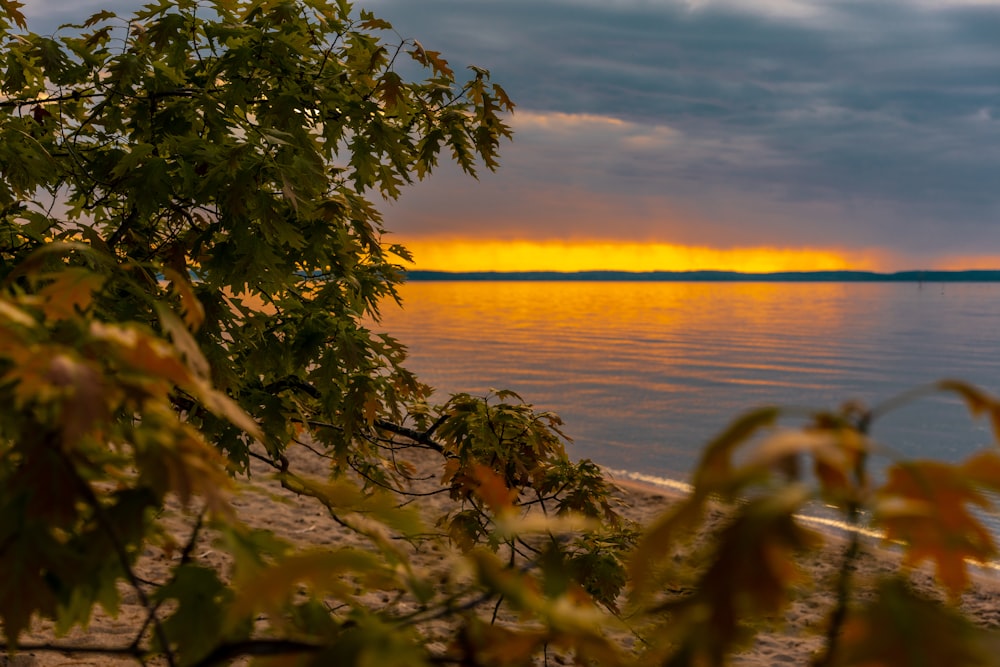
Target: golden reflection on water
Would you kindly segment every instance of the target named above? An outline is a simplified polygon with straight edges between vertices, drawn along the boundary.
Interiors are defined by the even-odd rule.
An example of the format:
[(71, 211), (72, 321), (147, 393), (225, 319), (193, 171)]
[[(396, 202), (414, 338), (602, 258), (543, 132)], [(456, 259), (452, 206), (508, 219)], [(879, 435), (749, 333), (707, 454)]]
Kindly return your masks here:
[[(394, 335), (411, 348), (410, 367), (430, 384), (448, 391), (483, 391), (490, 387), (512, 387), (543, 406), (579, 414), (583, 428), (610, 429), (599, 421), (606, 418), (619, 429), (626, 414), (645, 424), (664, 414), (670, 417), (669, 432), (659, 435), (651, 425), (643, 438), (656, 438), (658, 447), (672, 447), (679, 438), (684, 449), (710, 436), (709, 418), (715, 428), (732, 415), (764, 403), (833, 407), (848, 399), (884, 399), (901, 390), (943, 377), (985, 378), (987, 389), (998, 382), (998, 345), (1000, 285), (935, 285), (866, 283), (478, 282), (412, 282), (401, 287), (402, 309), (386, 303), (378, 329)], [(938, 433), (933, 423), (919, 428)], [(630, 433), (645, 427), (628, 425)]]
[(835, 283), (785, 284), (768, 283), (462, 282), (415, 282), (402, 286), (403, 312), (386, 307), (385, 326), (390, 330), (412, 318), (434, 322), (435, 326), (454, 331), (480, 332), (488, 338), (491, 325), (501, 325), (506, 335), (514, 334), (525, 345), (551, 346), (555, 337), (567, 336), (598, 355), (610, 339), (621, 341), (652, 336), (663, 337), (679, 332), (690, 338), (702, 333), (751, 340), (760, 345), (780, 344), (786, 341), (838, 335), (845, 327), (865, 328), (866, 323), (843, 306), (850, 302), (849, 285)]

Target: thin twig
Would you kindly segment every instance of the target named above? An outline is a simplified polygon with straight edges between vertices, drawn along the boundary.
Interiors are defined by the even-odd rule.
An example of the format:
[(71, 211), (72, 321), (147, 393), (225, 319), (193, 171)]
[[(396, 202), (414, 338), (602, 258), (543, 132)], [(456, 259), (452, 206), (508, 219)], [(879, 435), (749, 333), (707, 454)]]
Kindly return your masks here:
[[(859, 530), (851, 530), (851, 538), (839, 571), (836, 586), (836, 605), (832, 613), (825, 637), (825, 651), (812, 663), (814, 667), (826, 667), (833, 664), (837, 652), (840, 636), (847, 614), (850, 598), (852, 573), (861, 550), (861, 538)], [(855, 529), (861, 521), (860, 502), (852, 498), (847, 504), (847, 524)], [(871, 409), (860, 416), (855, 426), (856, 430), (863, 436), (867, 436), (873, 420), (880, 414)], [(853, 473), (855, 481), (859, 488), (864, 484), (867, 458), (863, 453), (857, 460)], [(913, 400), (914, 392), (907, 392), (898, 398), (904, 400)], [(886, 405), (895, 405), (891, 400), (881, 405), (883, 412)]]
[[(189, 562), (203, 525), (204, 515), (204, 510), (197, 517), (196, 521), (191, 534), (181, 553), (180, 565), (183, 566)], [(161, 599), (153, 607), (149, 609), (147, 616), (135, 638), (132, 644), (134, 648), (138, 649), (142, 638), (150, 624), (156, 620), (156, 615), (159, 609), (165, 601)], [(177, 574), (176, 568), (172, 580), (176, 580)]]
[[(99, 525), (106, 534), (115, 552), (126, 578), (135, 590), (138, 600), (147, 611), (152, 611), (153, 607), (138, 578), (131, 566), (130, 560), (127, 552), (119, 537), (114, 525), (108, 517), (94, 491), (90, 486), (78, 473), (76, 469), (68, 459), (64, 451), (57, 448), (59, 459), (67, 469), (86, 501), (92, 508)], [(169, 667), (175, 667), (176, 663), (175, 656), (170, 648), (166, 633), (161, 622), (153, 612), (151, 621), (157, 639), (163, 648), (163, 655)]]
[(234, 659), (243, 656), (265, 656), (288, 655), (306, 653), (316, 653), (325, 648), (324, 646), (305, 642), (285, 639), (252, 639), (244, 641), (224, 644), (217, 647), (208, 655), (200, 661), (193, 663), (192, 667), (207, 667), (230, 662)]

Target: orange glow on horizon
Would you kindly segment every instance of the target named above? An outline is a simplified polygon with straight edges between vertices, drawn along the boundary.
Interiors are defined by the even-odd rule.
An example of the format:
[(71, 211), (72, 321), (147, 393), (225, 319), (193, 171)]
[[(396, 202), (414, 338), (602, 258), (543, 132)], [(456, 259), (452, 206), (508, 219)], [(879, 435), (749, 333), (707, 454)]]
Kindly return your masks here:
[(1000, 270), (1000, 255), (952, 255), (939, 258), (933, 262), (932, 269), (944, 271), (985, 270)]
[(415, 269), (457, 272), (490, 271), (556, 271), (569, 272), (595, 270), (624, 271), (676, 271), (721, 270), (754, 273), (789, 271), (845, 270), (873, 270), (879, 263), (872, 253), (848, 252), (830, 249), (757, 247), (724, 249), (671, 244), (610, 241), (507, 241), (464, 239), (412, 239), (401, 242), (414, 254)]

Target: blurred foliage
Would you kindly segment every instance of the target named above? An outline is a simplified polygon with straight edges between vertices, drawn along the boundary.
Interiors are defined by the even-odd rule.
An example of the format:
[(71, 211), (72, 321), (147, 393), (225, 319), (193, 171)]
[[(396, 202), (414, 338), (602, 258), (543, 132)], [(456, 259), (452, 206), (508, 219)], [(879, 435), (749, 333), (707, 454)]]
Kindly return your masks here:
[[(261, 665), (523, 665), (558, 659), (583, 664), (724, 665), (811, 583), (795, 560), (822, 542), (799, 518), (807, 503), (819, 500), (841, 511), (845, 523), (881, 529), (902, 551), (902, 572), (858, 597), (850, 572), (861, 547), (855, 535), (845, 552), (818, 664), (991, 664), (996, 638), (941, 602), (924, 599), (904, 584), (907, 571), (928, 561), (951, 603), (969, 585), (969, 561), (996, 558), (996, 545), (976, 514), (1000, 487), (1000, 455), (988, 450), (960, 463), (894, 460), (882, 484), (870, 480), (867, 461), (880, 451), (867, 435), (871, 422), (912, 395), (868, 411), (858, 406), (808, 416), (805, 427), (777, 428), (783, 411), (765, 408), (741, 417), (707, 446), (690, 494), (642, 534), (619, 514), (617, 491), (592, 461), (570, 462), (558, 416), (536, 410), (511, 391), (453, 396), (440, 405), (405, 367), (402, 344), (369, 328), (402, 279), (406, 249), (385, 242), (376, 201), (398, 197), (405, 185), (432, 173), (442, 154), (474, 177), (478, 168), (494, 169), (513, 104), (482, 68), (470, 67), (462, 80), (440, 54), (397, 35), (388, 23), (341, 0), (160, 0), (125, 18), (106, 11), (47, 36), (30, 33), (15, 0), (0, 0), (0, 531), (0, 642), (14, 652), (35, 621), (52, 621), (53, 642), (20, 647), (60, 653), (82, 648), (59, 638), (90, 623), (98, 607), (114, 616), (126, 594), (144, 609), (143, 621), (119, 644), (86, 649), (166, 665), (212, 665), (247, 657)], [(307, 548), (245, 523), (232, 507), (233, 491), (253, 463), (274, 473), (262, 481), (309, 499), (362, 541)], [(449, 577), (433, 584), (411, 560), (412, 548), (454, 546)], [(959, 381), (935, 387), (953, 394), (1000, 426), (997, 400)], [(408, 504), (434, 491), (451, 494), (454, 511), (426, 518)], [(171, 570), (161, 582), (143, 578), (138, 561), (151, 548), (165, 555)], [(415, 451), (441, 463), (435, 480), (419, 480), (407, 455)], [(729, 516), (714, 539), (690, 542), (721, 506)], [(320, 459), (328, 475), (310, 476), (289, 449)], [(226, 559), (210, 560), (196, 547), (210, 538)], [(446, 641), (428, 641), (440, 619), (450, 628)], [(183, 535), (166, 523), (176, 512), (187, 517)], [(372, 603), (369, 591), (384, 591), (386, 603)]]

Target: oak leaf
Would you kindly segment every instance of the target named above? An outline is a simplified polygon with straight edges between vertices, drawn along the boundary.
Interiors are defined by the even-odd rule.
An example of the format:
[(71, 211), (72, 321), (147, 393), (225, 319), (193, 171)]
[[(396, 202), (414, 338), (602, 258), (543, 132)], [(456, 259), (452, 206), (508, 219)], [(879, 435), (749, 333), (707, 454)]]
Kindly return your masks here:
[(961, 466), (934, 461), (911, 461), (897, 463), (889, 468), (885, 485), (877, 491), (873, 520), (884, 528), (886, 540), (903, 544), (905, 567), (915, 566), (926, 560), (934, 561), (937, 579), (955, 599), (969, 584), (967, 559), (983, 562), (995, 556), (997, 552), (992, 536), (971, 511), (972, 507), (987, 508), (992, 505)]

